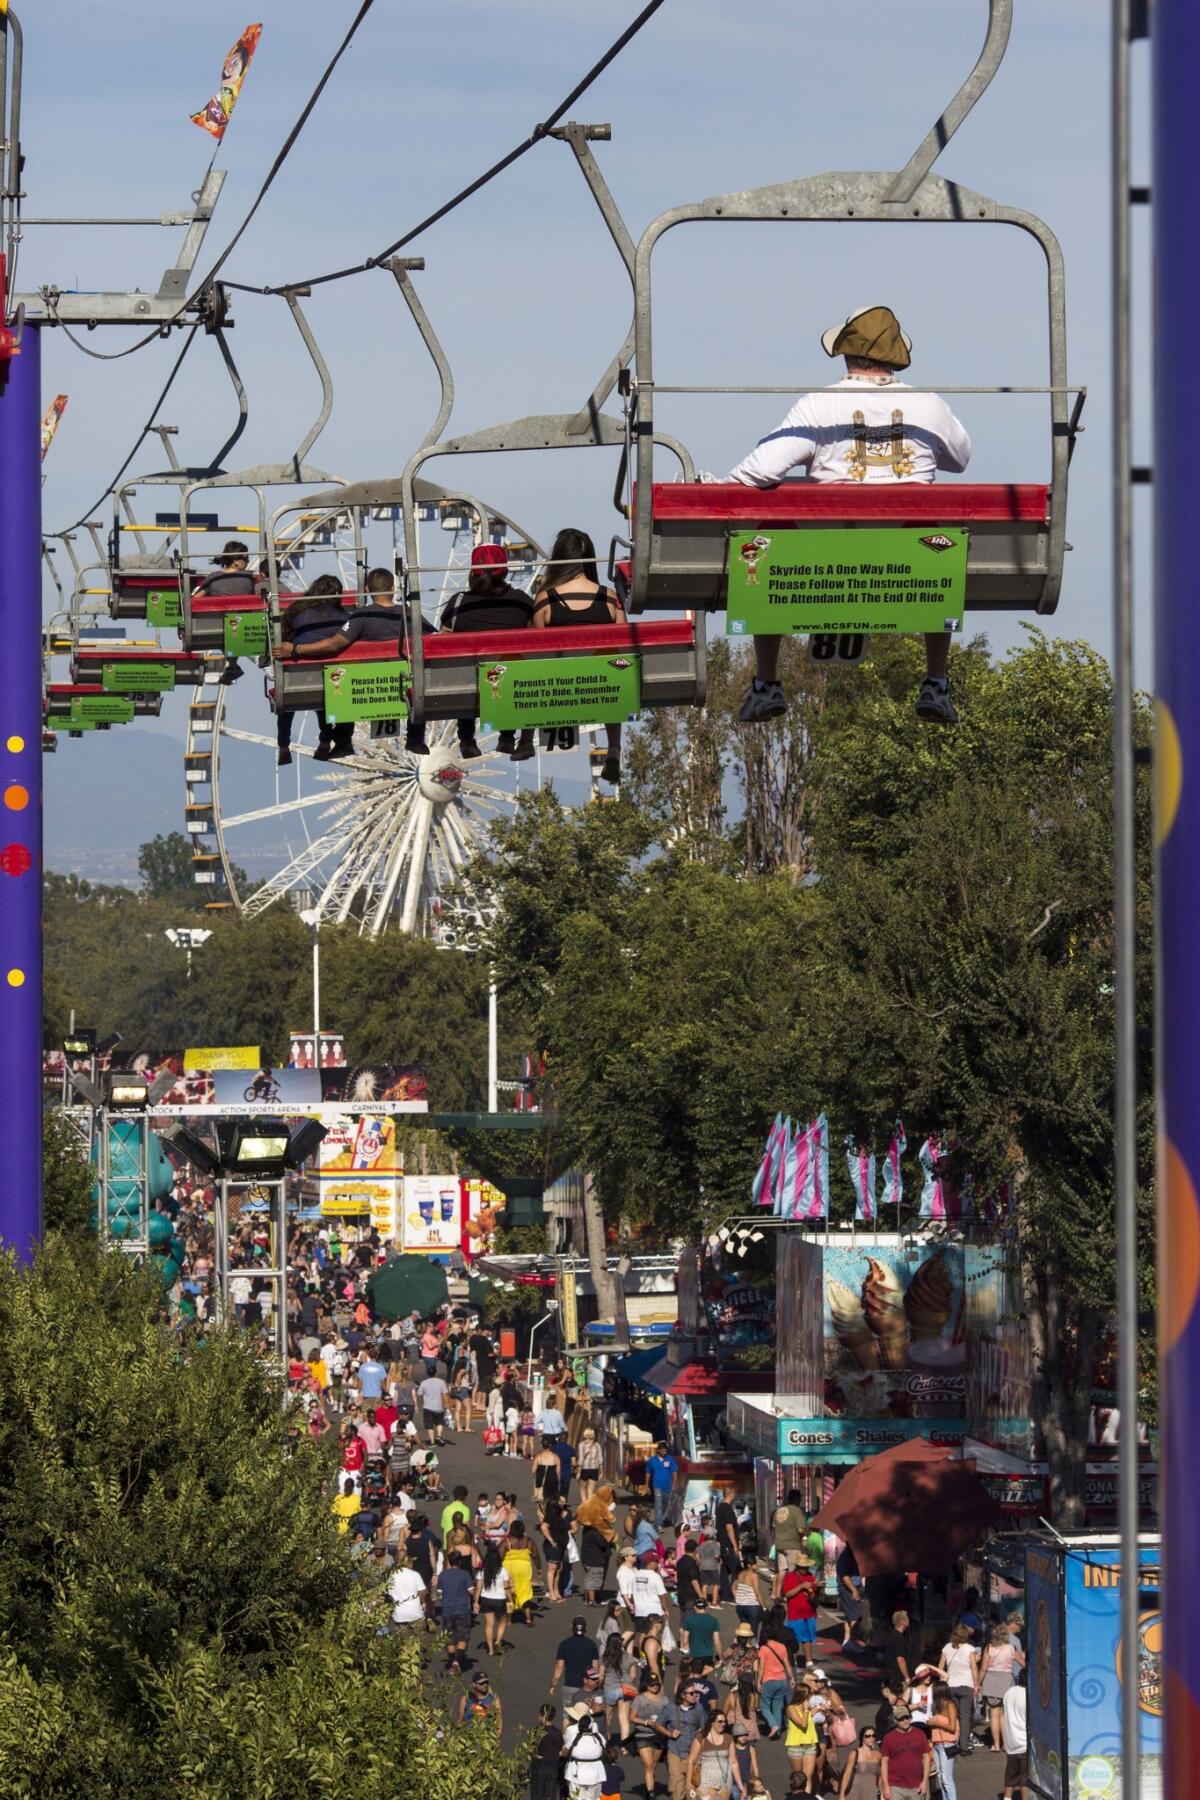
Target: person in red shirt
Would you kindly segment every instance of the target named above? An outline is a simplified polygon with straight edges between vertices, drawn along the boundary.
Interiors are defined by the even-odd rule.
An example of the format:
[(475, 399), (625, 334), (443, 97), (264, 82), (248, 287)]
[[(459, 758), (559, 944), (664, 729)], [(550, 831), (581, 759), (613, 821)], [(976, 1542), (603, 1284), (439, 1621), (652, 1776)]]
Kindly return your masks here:
[(909, 1707), (902, 1701), (893, 1706), (894, 1725), (882, 1741), (879, 1791), (882, 1800), (928, 1800), (932, 1755), (929, 1740), (923, 1731), (914, 1728)]
[(350, 1475), (360, 1474), (366, 1461), (367, 1447), (355, 1429), (348, 1435), (343, 1445), (342, 1466)]
[(814, 1663), (817, 1613), (816, 1609), (817, 1583), (807, 1558), (797, 1558), (798, 1566), (789, 1568), (780, 1580), (779, 1592), (786, 1602), (787, 1622), (802, 1650), (805, 1663), (810, 1666)]
[(390, 1441), (398, 1416), (398, 1409), (390, 1399), (385, 1399), (375, 1407), (375, 1415), (376, 1423), (383, 1427), (388, 1441)]

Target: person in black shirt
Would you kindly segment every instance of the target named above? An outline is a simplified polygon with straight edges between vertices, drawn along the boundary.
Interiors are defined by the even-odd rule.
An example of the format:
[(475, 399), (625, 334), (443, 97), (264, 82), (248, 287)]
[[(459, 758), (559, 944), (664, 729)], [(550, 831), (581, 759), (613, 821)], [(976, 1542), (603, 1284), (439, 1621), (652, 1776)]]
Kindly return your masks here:
[(705, 1598), (703, 1586), (701, 1582), (699, 1564), (695, 1554), (697, 1546), (695, 1538), (689, 1538), (685, 1541), (683, 1553), (676, 1558), (675, 1569), (677, 1603), (682, 1614), (690, 1611), (697, 1600)]
[(564, 1707), (569, 1706), (578, 1700), (586, 1671), (599, 1661), (599, 1649), (595, 1642), (587, 1633), (587, 1621), (581, 1614), (573, 1619), (571, 1635), (560, 1642), (552, 1675), (550, 1691), (554, 1693), (560, 1681), (563, 1685)]
[(545, 1703), (540, 1707), (538, 1719), (540, 1732), (530, 1772), (530, 1800), (558, 1800), (561, 1792), (561, 1775), (564, 1734), (557, 1724), (556, 1707), (551, 1703)]
[[(502, 545), (486, 542), (473, 548), (467, 588), (450, 597), (439, 623), (442, 632), (462, 633), (527, 629), (532, 618), (534, 604), (527, 595), (509, 585), (507, 555)], [(497, 748), (516, 761), (528, 760), (535, 752), (533, 728), (521, 732), (519, 745), (512, 730), (499, 733)], [(467, 760), (482, 754), (475, 736), (476, 718), (459, 718), (457, 727), (461, 754)]]
[(883, 1646), (885, 1657), (885, 1683), (899, 1695), (904, 1694), (921, 1659), (919, 1636), (911, 1624), (909, 1614), (901, 1608), (892, 1614), (892, 1627), (885, 1632)]
[[(322, 575), (313, 582), (307, 592), (292, 599), (282, 620), (280, 658), (287, 660), (301, 654), (301, 648), (319, 639), (327, 639), (331, 628), (340, 624), (345, 615), (339, 600), (343, 590), (336, 576)], [(313, 757), (319, 761), (352, 754), (353, 725), (330, 727), (323, 708), (318, 708), (319, 740)], [(292, 763), (291, 740), (294, 714), (277, 709), (277, 763), (282, 766)]]
[[(237, 540), (229, 540), (225, 545), (221, 553), (213, 558), (214, 567), (222, 573), (207, 576), (199, 586), (193, 590), (194, 595), (243, 597), (256, 594), (260, 591), (259, 580), (249, 572), (249, 550), (246, 544)], [(219, 680), (221, 685), (229, 685), (241, 678), (243, 671), (237, 658), (228, 658)]]
[[(396, 655), (401, 656), (405, 629), (403, 610), (395, 605), (395, 578), (387, 569), (377, 568), (370, 570), (365, 581), (369, 605), (348, 614), (340, 614), (339, 629), (332, 633), (296, 642), (294, 655), (301, 658), (333, 658), (356, 642), (396, 642)], [(342, 748), (333, 749), (333, 756), (353, 756), (352, 727), (348, 727), (349, 735)], [(319, 580), (330, 580), (335, 578), (323, 577)]]
[(740, 1569), (742, 1560), (736, 1510), (727, 1494), (716, 1506), (714, 1523), (721, 1556), (722, 1598), (728, 1600), (732, 1598), (732, 1583)]

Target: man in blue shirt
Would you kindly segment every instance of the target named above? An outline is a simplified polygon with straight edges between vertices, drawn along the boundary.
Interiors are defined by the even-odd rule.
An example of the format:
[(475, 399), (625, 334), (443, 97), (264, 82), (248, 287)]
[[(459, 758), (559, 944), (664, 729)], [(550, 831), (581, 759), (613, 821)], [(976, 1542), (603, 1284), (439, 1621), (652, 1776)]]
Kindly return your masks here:
[(679, 1468), (678, 1461), (670, 1454), (667, 1442), (660, 1442), (656, 1447), (656, 1453), (646, 1464), (647, 1475), (650, 1482), (653, 1500), (655, 1525), (660, 1533), (669, 1518), (672, 1491)]
[(373, 1347), (367, 1358), (359, 1365), (358, 1378), (361, 1396), (365, 1402), (378, 1400), (382, 1398), (387, 1372), (383, 1364), (377, 1360)]

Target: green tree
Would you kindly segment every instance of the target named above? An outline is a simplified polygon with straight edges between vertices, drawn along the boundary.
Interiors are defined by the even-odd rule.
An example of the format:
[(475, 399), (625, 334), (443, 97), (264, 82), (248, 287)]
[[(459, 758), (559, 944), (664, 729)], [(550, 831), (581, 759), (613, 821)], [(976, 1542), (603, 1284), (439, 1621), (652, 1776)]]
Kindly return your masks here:
[(95, 1205), (94, 1172), (83, 1154), (80, 1139), (60, 1112), (48, 1108), (43, 1114), (43, 1218), (45, 1231), (90, 1235), (92, 1230), (90, 1222)]
[[(200, 904), (199, 891), (194, 879), (192, 864), (193, 843), (183, 834), (178, 831), (159, 835), (139, 847), (138, 866), (142, 882), (142, 892), (149, 898), (168, 901), (194, 909)], [(234, 877), (239, 893), (244, 895), (253, 886), (245, 871), (233, 864)]]
[(337, 1533), (324, 1486), (333, 1469), (329, 1450), (293, 1433), (276, 1384), (232, 1334), (180, 1341), (165, 1333), (156, 1281), (118, 1255), (102, 1258), (60, 1236), (47, 1243), (30, 1272), (0, 1261), (0, 1625), (5, 1678), (0, 1683), (0, 1791), (14, 1795), (155, 1797), (169, 1789), (205, 1800), (269, 1793), (283, 1800), (363, 1800), (381, 1793), (446, 1800), (518, 1800), (522, 1769), (479, 1734), (447, 1725), (451, 1697), (428, 1675), (419, 1644), (378, 1634), (388, 1609), (384, 1596), (355, 1574), (347, 1543)]

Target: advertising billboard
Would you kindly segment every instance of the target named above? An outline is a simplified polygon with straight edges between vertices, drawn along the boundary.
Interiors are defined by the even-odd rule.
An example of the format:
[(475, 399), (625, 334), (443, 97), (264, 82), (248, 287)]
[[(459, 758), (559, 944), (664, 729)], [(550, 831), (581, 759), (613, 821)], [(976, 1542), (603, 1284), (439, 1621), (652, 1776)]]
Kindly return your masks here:
[(1002, 1247), (968, 1247), (965, 1253), (966, 1297), (966, 1413), (972, 1437), (1011, 1455), (1028, 1459), (1036, 1454), (1032, 1422), (1032, 1360), (1019, 1276), (1013, 1253)]
[(964, 1442), (965, 1428), (963, 1419), (883, 1420), (836, 1417), (786, 1417), (778, 1419), (778, 1455), (785, 1461), (826, 1465), (856, 1464), (863, 1459), (918, 1437), (927, 1438), (932, 1444), (960, 1448)]
[(1026, 1600), (1030, 1653), (1028, 1705), (1032, 1788), (1044, 1800), (1119, 1800), (1122, 1793), (1121, 1708), (1124, 1683), (1137, 1683), (1139, 1718), (1138, 1790), (1144, 1800), (1156, 1800), (1162, 1793), (1161, 1551), (1146, 1543), (1139, 1547), (1139, 1627), (1135, 1666), (1124, 1665), (1120, 1627), (1120, 1594), (1125, 1573), (1116, 1544), (1100, 1541), (1093, 1543), (1054, 1544), (1027, 1549)]
[(446, 1175), (408, 1175), (403, 1178), (403, 1197), (400, 1239), (403, 1253), (449, 1255), (460, 1247), (462, 1199), (460, 1179), (456, 1174)]
[(236, 1106), (253, 1103), (277, 1106), (285, 1115), (290, 1107), (302, 1112), (307, 1105), (321, 1103), (322, 1095), (319, 1073), (314, 1070), (302, 1070), (289, 1068), (252, 1070), (241, 1068), (234, 1070), (213, 1070), (213, 1100), (217, 1105)]
[(187, 1073), (219, 1070), (248, 1070), (255, 1073), (261, 1068), (261, 1052), (258, 1046), (187, 1047), (183, 1056), (183, 1071)]
[(874, 1244), (855, 1247), (834, 1244), (824, 1251), (824, 1364), (826, 1412), (859, 1420), (963, 1418), (965, 1406), (966, 1351), (963, 1249), (957, 1245), (899, 1247)]
[(329, 1123), (319, 1150), (319, 1173), (322, 1180), (349, 1175), (393, 1176), (403, 1174), (403, 1157), (397, 1149), (395, 1120), (391, 1117), (375, 1116), (347, 1117)]

